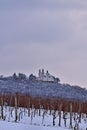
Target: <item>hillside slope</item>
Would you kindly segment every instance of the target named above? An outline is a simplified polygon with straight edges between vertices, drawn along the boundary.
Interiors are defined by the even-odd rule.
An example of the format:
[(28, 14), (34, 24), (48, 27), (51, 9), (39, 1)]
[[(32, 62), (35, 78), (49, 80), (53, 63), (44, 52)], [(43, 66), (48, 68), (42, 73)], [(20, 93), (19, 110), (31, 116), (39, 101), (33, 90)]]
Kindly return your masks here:
[(82, 102), (87, 101), (87, 90), (78, 86), (72, 86), (68, 84), (55, 83), (51, 82), (45, 82), (33, 80), (34, 81), (27, 79), (15, 79), (12, 77), (8, 77), (6, 78), (0, 78), (0, 93), (17, 93), (15, 92), (24, 93), (29, 93), (30, 95), (35, 97), (38, 96), (46, 98), (47, 97), (57, 98), (70, 99), (82, 101)]

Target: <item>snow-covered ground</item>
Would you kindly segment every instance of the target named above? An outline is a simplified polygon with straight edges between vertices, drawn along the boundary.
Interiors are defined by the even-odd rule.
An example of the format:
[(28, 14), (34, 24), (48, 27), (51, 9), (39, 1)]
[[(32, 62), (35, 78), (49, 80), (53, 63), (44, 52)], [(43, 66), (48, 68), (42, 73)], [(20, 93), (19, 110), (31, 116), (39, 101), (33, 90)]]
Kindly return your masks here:
[[(28, 109), (24, 108), (21, 108), (17, 109), (17, 113), (18, 119), (15, 123), (15, 108), (9, 107), (4, 107), (4, 112), (3, 110), (4, 118), (5, 120), (3, 121), (1, 117), (0, 122), (0, 130), (30, 130), (28, 129), (32, 130), (74, 130), (74, 125), (75, 127), (76, 122), (78, 122), (77, 116), (78, 118), (78, 114), (76, 113), (74, 114), (73, 112), (72, 123), (73, 128), (71, 129), (70, 128), (70, 113), (67, 113), (66, 118), (66, 128), (65, 125), (63, 115), (64, 115), (62, 111), (61, 114), (61, 125), (59, 128), (59, 113), (60, 112), (56, 111), (55, 116), (55, 124), (53, 127), (53, 116), (54, 110), (51, 111), (51, 114), (49, 110), (45, 110), (41, 109), (41, 111), (37, 110), (33, 108), (34, 109), (30, 109), (30, 116), (28, 116)], [(86, 114), (82, 114), (81, 117), (81, 123), (78, 123), (79, 127), (79, 130), (86, 130), (87, 126), (87, 119)], [(1, 116), (1, 112), (2, 114), (1, 110), (1, 106), (0, 109), (0, 118)], [(75, 122), (74, 118), (76, 118), (77, 120)], [(43, 114), (44, 112), (44, 116)]]
[(38, 126), (26, 124), (20, 123), (16, 123), (4, 121), (0, 121), (0, 130), (69, 130), (66, 128), (58, 127), (60, 128), (56, 127), (52, 127), (42, 126)]

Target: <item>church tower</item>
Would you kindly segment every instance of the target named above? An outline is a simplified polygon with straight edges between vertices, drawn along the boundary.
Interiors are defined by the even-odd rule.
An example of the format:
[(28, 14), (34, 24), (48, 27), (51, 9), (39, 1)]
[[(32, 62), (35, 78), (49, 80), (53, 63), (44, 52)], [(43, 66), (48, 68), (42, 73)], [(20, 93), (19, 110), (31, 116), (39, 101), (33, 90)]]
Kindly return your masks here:
[(40, 79), (41, 77), (41, 70), (39, 68), (39, 74), (38, 75)]

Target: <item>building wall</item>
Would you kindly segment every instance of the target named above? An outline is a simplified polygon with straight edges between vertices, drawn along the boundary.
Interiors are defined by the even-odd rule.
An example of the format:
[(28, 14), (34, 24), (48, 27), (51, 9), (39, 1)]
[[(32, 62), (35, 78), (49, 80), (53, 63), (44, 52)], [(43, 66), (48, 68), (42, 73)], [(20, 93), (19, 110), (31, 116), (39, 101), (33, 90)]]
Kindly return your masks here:
[(41, 81), (39, 80), (44, 81), (50, 81), (54, 82), (55, 80), (53, 76), (49, 74), (48, 70), (45, 74), (44, 69), (41, 70), (43, 71), (39, 70), (39, 73), (37, 79), (37, 80)]

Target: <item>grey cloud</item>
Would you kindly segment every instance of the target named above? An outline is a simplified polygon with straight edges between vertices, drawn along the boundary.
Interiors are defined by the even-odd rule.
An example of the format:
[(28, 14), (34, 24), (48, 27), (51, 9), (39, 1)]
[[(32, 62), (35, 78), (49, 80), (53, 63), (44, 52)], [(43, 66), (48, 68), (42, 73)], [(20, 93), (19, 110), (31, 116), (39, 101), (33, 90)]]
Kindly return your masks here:
[[(69, 29), (70, 24), (67, 24), (68, 20), (67, 13), (65, 14), (62, 13), (64, 12), (48, 12), (50, 11), (42, 12), (34, 12), (32, 13), (24, 12), (21, 14), (22, 13), (15, 11), (17, 12), (13, 12), (4, 14), (1, 16), (2, 20), (0, 22), (1, 28), (0, 32), (1, 38), (1, 42), (14, 42), (12, 41), (19, 42), (24, 42), (22, 41), (31, 42), (44, 42), (48, 43), (49, 42), (53, 42), (57, 41), (58, 42), (67, 40), (69, 36), (72, 32)], [(63, 23), (64, 19), (66, 21)], [(2, 16), (5, 15), (7, 16)], [(5, 36), (5, 40), (4, 38)]]
[(43, 0), (45, 1), (41, 0), (24, 0), (26, 1), (22, 0), (7, 0), (9, 1), (5, 0), (0, 0), (0, 4), (1, 8), (5, 8), (3, 9), (8, 8), (6, 9), (13, 8), (20, 8), (18, 7), (23, 8), (27, 8), (32, 10), (33, 8), (33, 10), (38, 9), (40, 10), (45, 9), (45, 10), (48, 9), (46, 10), (50, 9), (54, 9), (52, 10), (57, 9), (61, 9), (59, 10), (64, 9), (78, 9), (76, 8), (80, 9), (84, 8), (83, 9), (85, 8), (86, 10), (87, 2), (86, 0), (81, 1), (79, 0), (60, 0), (62, 1), (58, 0)]
[[(49, 43), (54, 42), (63, 43), (63, 44), (67, 42), (68, 41), (72, 42), (72, 40), (74, 37), (79, 38), (78, 36), (81, 35), (80, 38), (83, 37), (84, 35), (86, 39), (86, 37), (84, 34), (86, 29), (83, 25), (87, 26), (86, 24), (87, 20), (86, 17), (87, 13), (85, 10), (82, 14), (82, 11), (72, 11), (70, 8), (70, 11), (65, 11), (64, 6), (63, 9), (61, 11), (55, 10), (55, 11), (50, 8), (51, 10), (50, 11), (46, 10), (32, 11), (24, 9), (26, 8), (19, 9), (17, 7), (17, 10), (13, 8), (13, 9), (9, 11), (5, 11), (5, 10), (0, 13), (1, 17), (0, 24), (0, 34), (1, 38), (0, 40), (0, 44), (5, 44), (9, 43), (11, 44), (15, 42), (17, 43), (21, 43), (23, 42), (28, 43), (32, 42), (37, 43)], [(67, 8), (67, 5), (72, 4), (72, 2), (74, 6), (82, 2), (70, 1), (66, 0), (65, 2), (61, 1), (61, 2), (56, 0), (55, 2), (51, 1), (48, 0), (47, 3), (42, 1), (33, 1), (25, 1), (25, 5), (24, 3), (23, 5), (24, 1), (21, 1), (22, 5), (24, 6), (29, 3), (29, 7), (30, 5), (33, 10), (33, 5), (31, 5), (35, 2), (36, 6), (46, 5), (47, 6), (49, 2), (50, 6), (52, 4), (57, 5), (54, 3), (58, 3), (58, 5), (61, 8), (62, 5), (60, 4), (64, 4)], [(17, 2), (18, 2), (18, 6), (20, 5), (20, 1), (14, 1), (13, 2), (9, 0), (7, 6), (11, 6), (12, 5), (14, 7)], [(6, 1), (4, 0), (2, 3), (4, 4)], [(85, 5), (84, 2), (87, 3), (84, 0), (83, 5)], [(74, 38), (75, 42), (77, 42), (79, 41), (76, 41)], [(69, 2), (66, 4), (65, 3)], [(84, 19), (83, 21), (81, 20)], [(86, 21), (85, 23), (83, 22)], [(79, 27), (80, 25), (80, 29)], [(80, 35), (79, 33), (80, 31)]]
[(87, 39), (87, 35), (86, 37), (87, 31), (87, 2), (86, 0), (82, 1), (76, 0), (42, 0), (12, 0), (2, 0), (4, 1), (0, 1), (0, 73), (9, 74), (7, 73), (19, 72), (23, 72), (28, 74), (32, 72), (33, 73), (34, 71), (39, 69), (40, 67), (48, 69), (54, 74), (60, 77), (62, 81), (63, 82), (68, 81), (73, 82), (75, 81), (77, 83), (82, 84), (85, 79), (86, 82), (86, 77), (87, 77), (85, 69), (87, 65), (86, 58), (87, 60), (87, 50), (86, 52), (87, 45), (86, 43)]
[[(66, 1), (51, 0), (47, 0), (43, 1), (39, 0), (35, 1), (36, 0), (28, 1), (29, 0), (24, 1), (8, 0), (8, 3), (6, 0), (2, 0), (0, 4), (1, 5), (3, 10), (0, 14), (1, 18), (0, 23), (0, 37), (1, 35), (0, 43), (6, 44), (9, 43), (17, 42), (18, 43), (27, 42), (25, 43), (35, 42), (39, 43), (41, 42), (45, 43), (56, 42), (63, 43), (72, 37), (74, 33), (75, 27), (78, 29), (76, 26), (80, 21), (75, 17), (78, 17), (79, 13), (80, 12), (75, 11), (73, 12), (72, 8), (78, 7), (82, 5), (82, 6), (86, 6), (87, 1), (82, 2), (74, 1), (64, 0)], [(52, 9), (55, 5), (58, 9), (60, 8), (61, 10)], [(65, 11), (65, 8), (70, 8), (69, 11)], [(80, 17), (82, 18), (83, 14), (82, 13)], [(3, 7), (3, 6), (5, 6), (4, 10)], [(32, 11), (29, 9), (32, 8)], [(6, 10), (7, 8), (10, 10)], [(46, 6), (47, 10), (45, 8)], [(9, 7), (10, 7), (12, 8), (8, 8)], [(77, 12), (77, 16), (76, 14)]]

